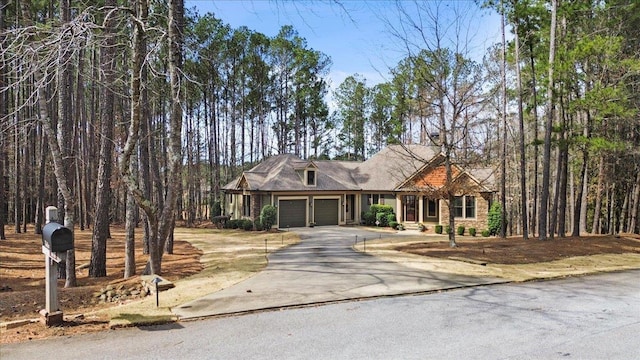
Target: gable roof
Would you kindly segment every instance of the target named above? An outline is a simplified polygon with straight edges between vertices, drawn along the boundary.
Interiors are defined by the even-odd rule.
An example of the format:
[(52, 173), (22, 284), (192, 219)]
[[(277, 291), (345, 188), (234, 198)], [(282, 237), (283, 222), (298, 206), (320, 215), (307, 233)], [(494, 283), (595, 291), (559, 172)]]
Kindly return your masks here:
[[(226, 190), (238, 189), (242, 179), (246, 180), (248, 190), (274, 191), (302, 191), (313, 190), (317, 191), (328, 190), (344, 191), (349, 190), (361, 190), (351, 175), (352, 163), (344, 161), (305, 161), (292, 154), (284, 154), (270, 157), (253, 168), (244, 172), (241, 176), (223, 187)], [(316, 169), (316, 186), (310, 187), (305, 185), (297, 171), (301, 171), (305, 169)]]
[[(364, 162), (328, 160), (303, 160), (292, 154), (275, 155), (268, 158), (223, 187), (223, 190), (237, 190), (243, 188), (255, 191), (361, 191), (381, 192), (408, 190), (405, 186), (411, 181), (442, 163), (441, 153), (434, 147), (414, 144), (412, 145), (390, 145)], [(477, 169), (466, 171), (456, 167), (460, 171), (455, 174), (456, 179), (465, 173), (471, 180), (479, 184), (482, 190), (489, 191), (494, 188), (493, 169)], [(316, 171), (316, 185), (312, 187), (305, 185), (302, 172), (307, 169), (312, 169)]]
[(394, 191), (406, 180), (422, 168), (439, 153), (431, 146), (415, 145), (391, 145), (382, 150), (360, 165), (356, 170), (354, 175), (364, 191)]

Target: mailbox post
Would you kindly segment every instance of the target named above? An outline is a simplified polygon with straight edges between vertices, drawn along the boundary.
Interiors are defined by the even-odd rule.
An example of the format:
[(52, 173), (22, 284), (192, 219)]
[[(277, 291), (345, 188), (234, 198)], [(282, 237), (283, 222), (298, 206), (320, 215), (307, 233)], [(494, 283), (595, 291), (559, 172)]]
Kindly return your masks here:
[(46, 281), (46, 298), (45, 309), (40, 311), (41, 319), (46, 326), (53, 326), (63, 322), (63, 313), (59, 307), (57, 292), (57, 276), (59, 263), (66, 259), (66, 251), (73, 249), (74, 245), (73, 240), (73, 234), (71, 230), (57, 223), (57, 208), (53, 206), (46, 207), (46, 224), (42, 230), (42, 251), (45, 256)]

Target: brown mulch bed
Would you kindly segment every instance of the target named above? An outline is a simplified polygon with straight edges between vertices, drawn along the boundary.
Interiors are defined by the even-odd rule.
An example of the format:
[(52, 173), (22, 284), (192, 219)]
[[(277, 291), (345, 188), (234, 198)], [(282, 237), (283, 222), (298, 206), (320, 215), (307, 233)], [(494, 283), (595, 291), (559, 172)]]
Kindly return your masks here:
[(536, 239), (510, 238), (503, 239), (497, 238), (475, 238), (467, 237), (456, 239), (457, 247), (451, 248), (447, 240), (440, 242), (425, 242), (396, 247), (396, 250), (424, 256), (443, 258), (464, 258), (484, 263), (503, 264), (522, 264), (546, 262), (577, 256), (584, 256), (605, 254), (640, 253), (640, 236), (626, 234), (622, 236), (594, 236), (555, 238), (551, 240), (541, 241)]
[[(112, 227), (112, 238), (107, 240), (107, 277), (89, 278), (87, 265), (90, 261), (91, 241), (91, 230), (76, 230), (75, 237), (76, 259), (76, 268), (80, 268), (76, 273), (78, 286), (73, 288), (64, 288), (64, 280), (58, 280), (58, 294), (60, 307), (67, 318), (63, 326), (47, 328), (39, 323), (24, 325), (13, 329), (3, 330), (0, 336), (0, 344), (59, 335), (67, 335), (108, 329), (108, 319), (83, 315), (102, 308), (119, 305), (116, 303), (100, 304), (94, 294), (109, 284), (133, 284), (141, 281), (138, 276), (124, 281), (124, 233), (122, 227)], [(5, 227), (6, 240), (0, 240), (0, 322), (5, 322), (23, 319), (38, 319), (40, 310), (45, 307), (45, 266), (41, 236), (34, 234), (33, 228), (28, 228), (26, 233), (15, 234), (13, 228)], [(203, 269), (199, 259), (202, 253), (187, 242), (177, 240), (174, 244), (174, 254), (164, 254), (162, 265), (163, 277), (172, 281), (197, 273)], [(142, 254), (141, 232), (138, 228), (136, 235), (136, 273), (141, 274), (146, 264), (147, 255)]]

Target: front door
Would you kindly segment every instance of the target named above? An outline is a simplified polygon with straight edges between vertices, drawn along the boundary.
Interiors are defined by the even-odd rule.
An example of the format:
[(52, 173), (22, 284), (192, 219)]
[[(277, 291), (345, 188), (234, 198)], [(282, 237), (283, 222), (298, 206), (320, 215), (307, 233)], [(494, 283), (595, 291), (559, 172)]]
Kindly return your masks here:
[(414, 195), (405, 195), (403, 200), (404, 208), (404, 217), (405, 221), (410, 222), (415, 222), (417, 218), (416, 213), (417, 209), (417, 205), (416, 196)]
[(354, 216), (355, 214), (355, 195), (353, 194), (348, 194), (350, 195), (346, 195), (345, 214), (346, 212), (346, 222), (349, 223), (353, 222), (355, 218)]

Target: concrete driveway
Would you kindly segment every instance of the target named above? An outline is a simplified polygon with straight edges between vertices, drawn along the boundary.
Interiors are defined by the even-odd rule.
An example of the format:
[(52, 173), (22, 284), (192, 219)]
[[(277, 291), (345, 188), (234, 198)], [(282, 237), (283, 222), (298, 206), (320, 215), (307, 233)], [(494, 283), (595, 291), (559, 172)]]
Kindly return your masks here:
[(456, 275), (412, 269), (397, 263), (382, 260), (364, 253), (357, 252), (352, 249), (357, 236), (360, 242), (365, 237), (371, 239), (379, 237), (379, 233), (370, 232), (356, 228), (332, 226), (328, 227), (304, 228), (291, 229), (301, 235), (301, 243), (268, 255), (269, 263), (264, 271), (236, 285), (182, 305), (171, 310), (181, 319), (185, 319), (301, 305), (307, 305), (338, 301), (416, 293), (438, 290), (505, 282), (505, 279)]

